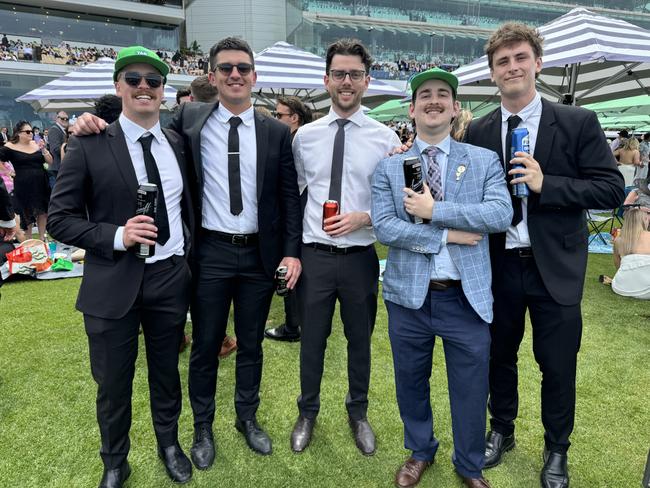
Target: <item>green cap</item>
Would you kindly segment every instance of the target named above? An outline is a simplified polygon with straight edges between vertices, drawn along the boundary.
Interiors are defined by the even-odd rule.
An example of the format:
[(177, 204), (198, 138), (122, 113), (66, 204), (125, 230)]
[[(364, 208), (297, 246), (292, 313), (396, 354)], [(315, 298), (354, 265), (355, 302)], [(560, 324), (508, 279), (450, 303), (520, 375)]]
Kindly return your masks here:
[(166, 77), (169, 72), (169, 68), (167, 64), (163, 62), (155, 52), (142, 46), (130, 46), (119, 51), (115, 64), (113, 77), (114, 81), (117, 81), (117, 75), (124, 67), (131, 64), (140, 63), (148, 64), (156, 68), (165, 79), (166, 83)]
[(426, 81), (433, 79), (438, 79), (447, 83), (451, 88), (455, 97), (457, 93), (458, 83), (458, 78), (452, 73), (436, 67), (420, 73), (412, 77), (409, 82), (412, 93), (415, 93), (418, 88)]

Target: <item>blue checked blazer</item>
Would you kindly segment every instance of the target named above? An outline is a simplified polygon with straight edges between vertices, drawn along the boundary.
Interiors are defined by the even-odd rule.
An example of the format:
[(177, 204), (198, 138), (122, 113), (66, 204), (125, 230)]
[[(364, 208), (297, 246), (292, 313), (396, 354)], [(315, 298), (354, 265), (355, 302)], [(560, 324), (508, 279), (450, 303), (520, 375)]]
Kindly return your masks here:
[(405, 182), (403, 170), (403, 160), (408, 157), (420, 157), (415, 144), (408, 152), (386, 158), (379, 163), (372, 178), (372, 220), (378, 241), (390, 247), (383, 279), (383, 298), (413, 310), (421, 308), (426, 297), (433, 266), (432, 254), (437, 254), (441, 248), (444, 229), (454, 229), (483, 234), (484, 238), (475, 246), (452, 244), (447, 245), (450, 257), (460, 272), (463, 290), (471, 306), (484, 321), (490, 323), (493, 319), (491, 284), (491, 270), (487, 234), (505, 231), (511, 222), (513, 212), (502, 166), (495, 152), (452, 140), (444, 185), (445, 191), (444, 200), (435, 203), (431, 223), (418, 225), (411, 222), (403, 204)]

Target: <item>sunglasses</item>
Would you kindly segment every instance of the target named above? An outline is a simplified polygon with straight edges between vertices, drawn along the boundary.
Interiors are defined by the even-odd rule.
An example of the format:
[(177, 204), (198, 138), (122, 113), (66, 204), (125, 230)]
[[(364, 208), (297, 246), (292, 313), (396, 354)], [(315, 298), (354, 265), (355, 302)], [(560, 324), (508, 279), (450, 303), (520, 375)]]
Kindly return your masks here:
[(275, 111), (274, 110), (273, 115), (276, 119), (280, 119), (284, 116), (289, 116), (289, 117), (293, 115), (293, 113), (283, 113)]
[(357, 82), (363, 80), (366, 75), (365, 70), (352, 70), (348, 71), (335, 69), (331, 69), (330, 72), (330, 76), (333, 80), (338, 81), (343, 81), (348, 74), (351, 80)]
[(33, 134), (33, 130), (22, 130), (17, 132), (22, 133), (24, 133), (29, 135)]
[(216, 65), (216, 69), (222, 73), (226, 75), (230, 75), (235, 67), (237, 69), (240, 75), (245, 76), (251, 73), (253, 69), (253, 65), (248, 63), (241, 63), (234, 65), (230, 63), (221, 63)]
[(59, 119), (64, 121), (68, 121), (70, 119), (67, 117), (56, 117)]
[(163, 76), (153, 73), (143, 74), (136, 72), (126, 72), (124, 75), (124, 81), (130, 86), (134, 87), (138, 87), (143, 78), (147, 84), (151, 88), (158, 88), (163, 84), (164, 80)]

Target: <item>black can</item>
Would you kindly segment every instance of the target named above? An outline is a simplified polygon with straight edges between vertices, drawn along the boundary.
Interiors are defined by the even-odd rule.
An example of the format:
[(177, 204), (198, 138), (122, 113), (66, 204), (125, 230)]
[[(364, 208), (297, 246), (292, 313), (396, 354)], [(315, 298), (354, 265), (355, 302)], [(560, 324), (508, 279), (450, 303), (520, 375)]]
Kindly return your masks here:
[(288, 270), (287, 266), (281, 266), (277, 268), (275, 273), (276, 287), (276, 294), (283, 297), (289, 294), (291, 290), (287, 286), (287, 281), (286, 277)]
[[(136, 215), (144, 215), (153, 218), (155, 222), (158, 191), (157, 185), (149, 183), (145, 183), (140, 185), (137, 191), (137, 200)], [(135, 248), (135, 253), (137, 257), (145, 259), (151, 257), (155, 254), (155, 246), (151, 246), (147, 244), (136, 243)]]
[[(422, 163), (419, 157), (409, 157), (404, 159), (403, 163), (403, 167), (405, 182), (405, 186), (417, 193), (424, 194), (424, 180), (423, 176)], [(411, 220), (416, 224), (428, 223), (429, 220), (414, 216), (410, 216)]]

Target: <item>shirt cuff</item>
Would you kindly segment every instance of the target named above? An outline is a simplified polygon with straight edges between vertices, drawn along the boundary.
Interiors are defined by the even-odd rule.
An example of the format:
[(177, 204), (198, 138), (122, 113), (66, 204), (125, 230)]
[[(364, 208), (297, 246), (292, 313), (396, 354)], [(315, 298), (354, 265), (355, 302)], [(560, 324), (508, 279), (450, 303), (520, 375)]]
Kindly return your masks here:
[(16, 223), (15, 219), (11, 219), (13, 220), (5, 221), (0, 220), (0, 228), (11, 228), (16, 227)]
[(447, 245), (448, 229), (443, 229), (443, 232), (441, 240), (441, 244), (444, 246), (446, 246)]
[(116, 251), (125, 251), (127, 250), (123, 243), (123, 240), (124, 226), (119, 226), (116, 231), (114, 239), (113, 248)]

